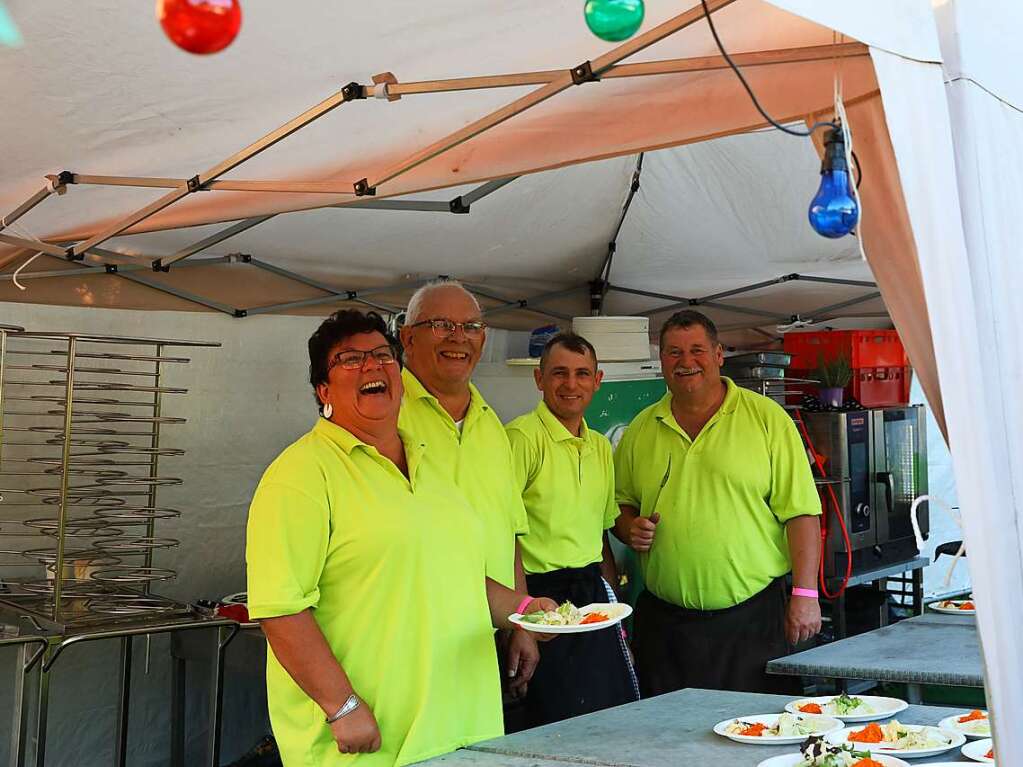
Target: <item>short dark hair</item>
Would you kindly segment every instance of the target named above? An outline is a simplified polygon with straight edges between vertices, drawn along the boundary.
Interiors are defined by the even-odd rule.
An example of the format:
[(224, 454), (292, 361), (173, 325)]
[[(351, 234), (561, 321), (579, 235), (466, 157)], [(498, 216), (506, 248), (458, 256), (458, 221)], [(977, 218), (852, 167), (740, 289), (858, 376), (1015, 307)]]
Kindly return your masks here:
[(543, 370), (554, 347), (561, 346), (572, 352), (585, 355), (587, 351), (593, 356), (595, 368), (597, 364), (597, 356), (595, 348), (587, 339), (580, 335), (570, 332), (562, 332), (549, 339), (545, 345), (540, 358), (539, 368)]
[(706, 315), (694, 310), (682, 310), (672, 315), (665, 321), (660, 330), (659, 339), (659, 349), (663, 349), (665, 335), (670, 329), (680, 328), (684, 329), (696, 326), (703, 327), (712, 343), (719, 344), (718, 331), (715, 325)]
[(322, 404), (315, 390), (317, 386), (328, 381), (329, 372), (328, 368), (330, 351), (340, 342), (354, 335), (365, 333), (378, 332), (384, 337), (400, 361), (400, 347), (388, 329), (387, 324), (381, 315), (374, 311), (364, 312), (353, 309), (343, 309), (335, 312), (325, 319), (308, 340), (309, 366), (309, 379), (314, 391), (314, 397), (318, 406)]

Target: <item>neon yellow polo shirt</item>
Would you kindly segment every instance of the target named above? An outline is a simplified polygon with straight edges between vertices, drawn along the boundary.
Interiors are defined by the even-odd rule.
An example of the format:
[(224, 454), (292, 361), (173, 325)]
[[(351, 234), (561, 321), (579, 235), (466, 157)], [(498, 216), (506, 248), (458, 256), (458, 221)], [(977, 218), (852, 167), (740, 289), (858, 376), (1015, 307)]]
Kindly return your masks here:
[(426, 460), (452, 480), (461, 490), (484, 524), (487, 575), (514, 590), (514, 568), (515, 536), (529, 531), (525, 511), (512, 467), (511, 450), (502, 422), (487, 404), (474, 385), (470, 384), (470, 404), (460, 431), (449, 414), (407, 368), (402, 371), (404, 394), (398, 426), (429, 446)]
[(728, 389), (721, 407), (693, 441), (672, 416), (670, 391), (658, 402), (644, 409), (627, 428), (615, 454), (617, 502), (639, 508), (641, 515), (661, 514), (651, 550), (639, 556), (647, 588), (660, 599), (688, 608), (704, 610), (721, 609), (745, 601), (791, 569), (784, 523), (800, 515), (820, 515), (821, 507), (805, 450), (791, 417), (776, 402), (723, 379)]
[(575, 437), (554, 415), (542, 400), (535, 410), (511, 421), (506, 428), (511, 443), (515, 470), (529, 522), (529, 532), (519, 539), (524, 569), (530, 573), (542, 573), (564, 568), (578, 568), (602, 560), (603, 531), (612, 526), (620, 511), (615, 501), (614, 472), (611, 444), (604, 436), (589, 429), (583, 421), (580, 437)]
[(411, 764), (503, 733), (499, 677), (487, 599), (481, 523), (449, 481), (428, 469), (422, 443), (402, 433), (411, 480), (406, 479), (393, 463), (343, 429), (321, 418), (310, 432), (288, 447), (265, 472), (250, 506), (246, 548), (249, 612), (254, 619), (294, 614), (309, 609), (358, 694), (373, 711), (380, 729), (383, 747), (375, 754), (340, 755), (320, 708), (296, 684), (269, 650), (267, 660), (267, 694), (272, 727), (286, 767), (357, 764), (361, 767)]

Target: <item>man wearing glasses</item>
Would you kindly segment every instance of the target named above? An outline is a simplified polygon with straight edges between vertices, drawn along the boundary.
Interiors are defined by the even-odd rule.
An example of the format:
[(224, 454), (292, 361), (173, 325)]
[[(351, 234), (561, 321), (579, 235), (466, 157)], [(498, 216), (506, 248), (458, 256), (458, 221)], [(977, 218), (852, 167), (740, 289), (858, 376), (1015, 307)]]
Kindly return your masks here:
[[(636, 605), (633, 646), (642, 695), (648, 697), (687, 687), (762, 692), (787, 692), (787, 681), (765, 674), (765, 663), (821, 631), (821, 617), (816, 588), (819, 557), (821, 507), (804, 447), (790, 416), (773, 400), (737, 386), (719, 374), (724, 354), (713, 322), (698, 312), (686, 310), (669, 317), (660, 331), (660, 362), (669, 393), (640, 413), (627, 428), (615, 454), (616, 495), (621, 511), (614, 534), (639, 553), (646, 586)], [(785, 593), (785, 577), (791, 570), (793, 585), (790, 596)]]
[[(486, 328), (477, 299), (456, 281), (435, 281), (422, 286), (410, 299), (400, 336), (404, 351), (405, 368), (402, 373), (405, 392), (399, 418), (399, 427), (427, 443), (427, 460), (435, 461), (445, 470), (483, 520), (485, 526), (487, 575), (509, 588), (527, 591), (516, 537), (529, 531), (526, 514), (513, 469), (511, 448), (502, 423), (470, 380), (485, 343)], [(508, 641), (506, 673), (513, 693), (522, 692), (540, 657), (535, 641), (526, 631), (514, 631)]]

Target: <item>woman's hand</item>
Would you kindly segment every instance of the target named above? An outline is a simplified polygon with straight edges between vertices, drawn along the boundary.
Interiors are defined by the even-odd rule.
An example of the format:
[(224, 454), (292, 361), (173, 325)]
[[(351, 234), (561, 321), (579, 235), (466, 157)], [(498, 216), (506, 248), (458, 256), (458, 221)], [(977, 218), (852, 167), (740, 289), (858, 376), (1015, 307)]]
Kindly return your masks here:
[(379, 751), (381, 744), (381, 735), (375, 718), (369, 707), (360, 699), (360, 705), (349, 714), (330, 724), (331, 731), (340, 753), (367, 753)]

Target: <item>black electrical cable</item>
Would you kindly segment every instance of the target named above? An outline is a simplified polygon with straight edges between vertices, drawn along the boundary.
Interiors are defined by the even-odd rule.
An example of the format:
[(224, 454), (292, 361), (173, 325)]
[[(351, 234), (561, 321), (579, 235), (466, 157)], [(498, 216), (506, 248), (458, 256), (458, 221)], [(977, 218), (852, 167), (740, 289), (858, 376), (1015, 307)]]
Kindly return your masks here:
[(805, 131), (790, 128), (781, 124), (771, 117), (760, 104), (752, 89), (735, 63), (725, 49), (716, 29), (709, 9), (706, 0), (700, 0), (712, 35), (719, 50), (723, 57), (733, 70), (759, 112), (770, 124), (779, 130), (794, 136), (805, 137), (812, 135), (814, 131), (822, 127), (830, 127), (835, 129), (839, 127), (836, 123), (829, 121), (818, 122)]

